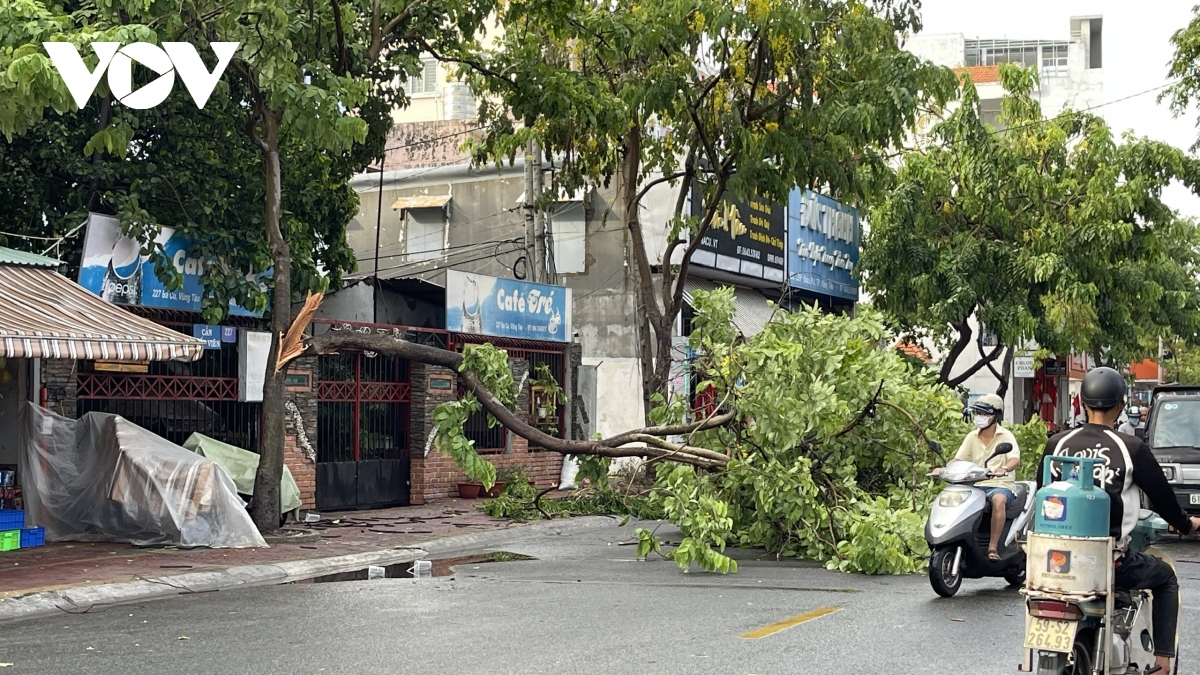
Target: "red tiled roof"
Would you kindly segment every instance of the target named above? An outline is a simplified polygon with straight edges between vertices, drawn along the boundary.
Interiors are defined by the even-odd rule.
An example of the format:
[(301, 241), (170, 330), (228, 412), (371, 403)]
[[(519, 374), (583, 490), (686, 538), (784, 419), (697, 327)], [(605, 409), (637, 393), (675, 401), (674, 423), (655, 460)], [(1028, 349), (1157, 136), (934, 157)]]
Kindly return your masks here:
[(908, 339), (900, 339), (893, 347), (910, 356), (913, 356), (927, 362), (931, 360), (931, 356), (928, 351), (913, 341)]
[(992, 65), (990, 66), (973, 66), (962, 68), (957, 68), (953, 71), (958, 75), (966, 73), (975, 84), (986, 83), (999, 82), (999, 65)]

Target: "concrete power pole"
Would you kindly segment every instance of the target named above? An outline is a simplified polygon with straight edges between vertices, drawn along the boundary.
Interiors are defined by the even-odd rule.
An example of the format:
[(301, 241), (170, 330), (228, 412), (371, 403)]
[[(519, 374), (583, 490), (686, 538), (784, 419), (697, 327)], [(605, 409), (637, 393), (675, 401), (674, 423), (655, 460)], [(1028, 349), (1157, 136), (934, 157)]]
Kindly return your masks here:
[[(549, 271), (547, 252), (548, 242), (545, 214), (541, 207), (535, 205), (533, 213), (534, 217), (535, 243), (534, 249), (535, 255), (535, 272), (534, 280), (540, 283), (548, 283)], [(533, 201), (536, 205), (542, 196), (543, 190), (542, 157), (539, 143), (536, 139), (531, 142), (533, 161)]]
[(524, 188), (522, 208), (525, 225), (525, 252), (527, 264), (528, 276), (531, 281), (537, 281), (537, 272), (535, 247), (536, 237), (534, 210), (534, 159), (535, 141), (530, 140), (527, 146), (524, 167)]

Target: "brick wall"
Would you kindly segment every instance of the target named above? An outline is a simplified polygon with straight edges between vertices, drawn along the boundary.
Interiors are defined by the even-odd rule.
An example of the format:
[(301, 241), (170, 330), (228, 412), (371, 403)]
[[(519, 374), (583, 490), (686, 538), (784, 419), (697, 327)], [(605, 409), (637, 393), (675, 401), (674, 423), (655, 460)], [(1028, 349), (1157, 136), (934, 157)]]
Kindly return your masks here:
[[(317, 389), (318, 357), (301, 357), (290, 363), (289, 374), (308, 376), (308, 386), (290, 386), (286, 388), (287, 404), (285, 410), (286, 429), (285, 442), (285, 463), (296, 481), (301, 494), (302, 508), (310, 509), (315, 507), (315, 489), (316, 479), (315, 462), (310, 459), (306, 451), (314, 453), (317, 436), (317, 414), (318, 398)], [(303, 434), (298, 433), (296, 416), (300, 418), (299, 428), (303, 430)], [(303, 447), (306, 442), (309, 448)]]
[[(451, 458), (430, 447), (427, 456), (425, 451), (432, 428), (432, 413), (438, 404), (456, 398), (457, 381), (453, 378), (450, 390), (436, 390), (429, 387), (429, 377), (454, 378), (454, 372), (447, 369), (413, 363), (412, 368), (412, 431), (411, 500), (413, 504), (423, 504), (432, 500), (457, 496), (457, 484), (468, 480)], [(552, 452), (530, 451), (526, 440), (509, 433), (509, 449), (505, 453), (485, 455), (498, 469), (513, 465), (522, 465), (534, 485), (540, 488), (556, 486), (559, 482), (563, 456)], [(513, 359), (509, 365), (518, 384), (529, 366), (526, 361)], [(529, 404), (528, 382), (518, 398), (518, 410), (527, 412)]]
[(482, 138), (482, 131), (466, 132), (479, 126), (477, 119), (422, 122), (397, 124), (392, 128), (387, 141), (387, 148), (393, 148), (387, 152), (385, 160), (385, 171), (392, 171), (419, 168), (444, 166), (465, 163), (470, 159), (469, 154), (459, 149), (469, 137)]
[(63, 359), (43, 359), (41, 368), (42, 386), (47, 388), (48, 401), (47, 406), (53, 412), (71, 419), (76, 419), (77, 386), (78, 382), (76, 368), (76, 361)]

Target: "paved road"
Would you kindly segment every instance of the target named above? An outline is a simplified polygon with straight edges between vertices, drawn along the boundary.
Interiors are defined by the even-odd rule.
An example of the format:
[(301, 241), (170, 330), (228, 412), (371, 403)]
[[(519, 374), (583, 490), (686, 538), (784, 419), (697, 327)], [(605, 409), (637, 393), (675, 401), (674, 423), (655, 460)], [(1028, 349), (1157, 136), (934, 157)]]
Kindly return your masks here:
[[(79, 615), (63, 615), (0, 627), (0, 662), (15, 664), (0, 673), (85, 673), (251, 675), (318, 673), (357, 675), (408, 673), (721, 673), (766, 675), (775, 673), (1014, 674), (1021, 655), (1022, 603), (1002, 580), (967, 582), (956, 599), (936, 599), (923, 576), (874, 578), (833, 573), (808, 564), (743, 557), (741, 572), (727, 577), (681, 572), (669, 561), (632, 562), (633, 547), (616, 545), (632, 536), (633, 524), (619, 529), (615, 526), (572, 535), (516, 539), (504, 549), (536, 556), (538, 560), (461, 566), (452, 579), (371, 581), (292, 585), (195, 595)], [(1194, 657), (1180, 672), (1200, 673), (1200, 563), (1180, 563), (1184, 589), (1184, 653)], [(738, 637), (773, 623), (825, 608), (837, 610), (758, 640)], [(1175, 557), (1200, 559), (1200, 542), (1171, 545)]]

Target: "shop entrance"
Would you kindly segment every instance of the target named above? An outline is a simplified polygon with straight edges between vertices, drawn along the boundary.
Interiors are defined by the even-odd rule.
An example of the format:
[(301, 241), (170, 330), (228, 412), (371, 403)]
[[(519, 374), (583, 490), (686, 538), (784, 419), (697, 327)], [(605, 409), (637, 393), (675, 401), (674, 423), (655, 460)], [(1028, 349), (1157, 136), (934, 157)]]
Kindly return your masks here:
[(318, 424), (316, 486), (317, 508), (324, 510), (367, 508), (407, 505), (410, 499), (409, 405), (410, 401), (409, 366), (407, 360), (364, 352), (345, 352), (320, 357), (318, 385)]

